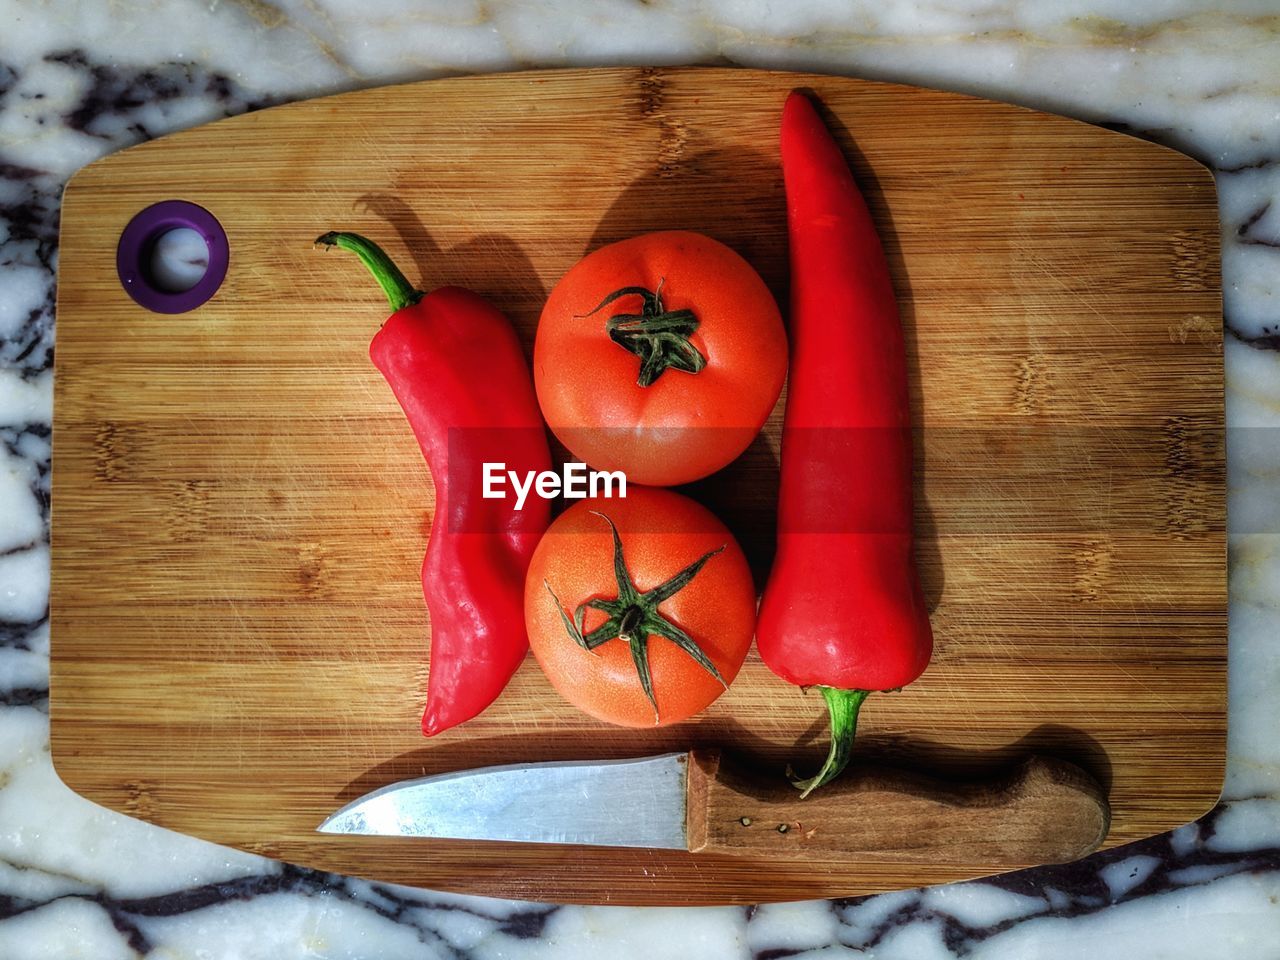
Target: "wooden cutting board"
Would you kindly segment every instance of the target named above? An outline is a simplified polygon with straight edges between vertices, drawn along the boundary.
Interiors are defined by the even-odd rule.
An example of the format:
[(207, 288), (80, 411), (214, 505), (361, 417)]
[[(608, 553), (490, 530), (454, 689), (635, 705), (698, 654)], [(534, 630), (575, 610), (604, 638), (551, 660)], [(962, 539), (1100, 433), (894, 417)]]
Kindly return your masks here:
[[(568, 708), (529, 659), (499, 701), (477, 720), (429, 742), (418, 733), (430, 640), (417, 576), (433, 505), (431, 480), (393, 397), (367, 359), (366, 347), (387, 309), (356, 261), (312, 249), (325, 229), (354, 229), (382, 242), (422, 287), (458, 283), (485, 294), (516, 321), (528, 346), (547, 290), (586, 250), (651, 229), (702, 230), (740, 250), (787, 303), (786, 237), (775, 131), (785, 93), (799, 85), (821, 97), (879, 221), (902, 303), (916, 420), (919, 556), (938, 641), (927, 675), (899, 694), (874, 696), (863, 712), (859, 757), (962, 778), (997, 772), (1033, 750), (1078, 761), (1110, 790), (1112, 846), (1183, 824), (1210, 809), (1220, 792), (1224, 762), (1226, 637), (1225, 504), (1218, 227), (1213, 180), (1203, 167), (1174, 151), (1078, 122), (964, 96), (848, 79), (728, 69), (599, 69), (451, 79), (359, 92), (249, 114), (133, 148), (89, 165), (68, 186), (63, 207), (54, 432), (51, 716), (54, 760), (65, 782), (94, 801), (188, 834), (308, 865), (436, 888), (518, 898), (621, 903), (741, 903), (851, 894), (986, 874), (992, 864), (928, 865), (830, 859), (800, 867), (682, 853), (334, 837), (312, 832), (323, 816), (367, 790), (402, 778), (502, 762), (638, 756), (704, 744), (738, 751), (778, 775), (789, 758), (815, 764), (826, 746), (819, 699), (774, 679), (753, 653), (731, 691), (697, 720), (654, 732), (609, 728)], [(167, 198), (197, 202), (220, 220), (231, 246), (226, 282), (202, 308), (172, 316), (143, 310), (121, 289), (114, 258), (122, 228), (144, 207)], [(781, 402), (762, 437), (732, 468), (692, 489), (735, 529), (762, 578), (770, 560)]]

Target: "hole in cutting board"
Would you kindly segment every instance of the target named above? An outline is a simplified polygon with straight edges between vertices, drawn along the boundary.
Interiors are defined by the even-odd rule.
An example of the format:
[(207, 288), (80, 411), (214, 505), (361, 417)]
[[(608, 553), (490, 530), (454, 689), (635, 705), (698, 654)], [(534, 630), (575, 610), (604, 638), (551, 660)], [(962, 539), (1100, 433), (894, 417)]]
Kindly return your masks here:
[(217, 292), (226, 274), (229, 261), (229, 248), (225, 232), (215, 216), (206, 209), (188, 201), (168, 200), (151, 205), (135, 215), (122, 232), (117, 249), (117, 272), (123, 288), (137, 304), (154, 312), (172, 314), (193, 310), (205, 303)]
[(195, 229), (188, 227), (177, 227), (161, 234), (152, 241), (148, 255), (144, 257), (143, 267), (146, 278), (155, 288), (165, 293), (180, 293), (190, 290), (205, 276), (209, 265), (209, 249), (202, 235)]

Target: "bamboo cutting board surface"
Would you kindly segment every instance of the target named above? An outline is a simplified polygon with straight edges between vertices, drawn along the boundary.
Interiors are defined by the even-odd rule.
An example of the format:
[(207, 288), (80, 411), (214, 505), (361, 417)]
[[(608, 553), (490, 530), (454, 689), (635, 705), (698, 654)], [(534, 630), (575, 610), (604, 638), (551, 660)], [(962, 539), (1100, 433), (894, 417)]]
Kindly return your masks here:
[[(528, 347), (548, 289), (588, 249), (652, 229), (705, 231), (742, 252), (786, 305), (786, 234), (776, 135), (784, 95), (798, 85), (820, 97), (866, 192), (885, 241), (906, 327), (916, 428), (919, 557), (938, 642), (930, 671), (901, 693), (872, 696), (863, 712), (858, 757), (962, 778), (997, 772), (1033, 750), (1077, 761), (1109, 789), (1113, 846), (1194, 820), (1218, 799), (1224, 766), (1226, 633), (1225, 506), (1218, 230), (1213, 182), (1205, 169), (1173, 151), (1070, 120), (956, 95), (848, 79), (726, 69), (604, 69), (453, 79), (359, 92), (238, 117), (127, 150), (89, 165), (68, 185), (63, 208), (54, 431), (51, 715), (54, 762), (68, 785), (99, 803), (183, 832), (302, 864), (438, 888), (517, 898), (624, 903), (744, 903), (851, 894), (986, 874), (982, 861), (951, 867), (829, 858), (800, 867), (686, 853), (332, 837), (312, 832), (326, 814), (368, 790), (402, 778), (502, 762), (638, 756), (702, 745), (733, 749), (779, 775), (786, 760), (815, 765), (826, 746), (819, 698), (776, 680), (752, 653), (733, 689), (697, 720), (653, 732), (614, 729), (577, 713), (556, 696), (531, 658), (485, 715), (430, 742), (418, 734), (430, 638), (417, 577), (433, 506), (431, 479), (393, 397), (366, 357), (386, 304), (354, 259), (313, 250), (311, 239), (327, 229), (352, 229), (381, 241), (422, 288), (454, 283), (482, 292), (515, 320)], [(220, 221), (230, 241), (230, 270), (214, 299), (188, 314), (151, 314), (127, 297), (115, 273), (116, 240), (138, 210), (167, 198), (200, 203)], [(760, 439), (734, 466), (691, 490), (736, 530), (761, 581), (769, 563), (781, 402)]]

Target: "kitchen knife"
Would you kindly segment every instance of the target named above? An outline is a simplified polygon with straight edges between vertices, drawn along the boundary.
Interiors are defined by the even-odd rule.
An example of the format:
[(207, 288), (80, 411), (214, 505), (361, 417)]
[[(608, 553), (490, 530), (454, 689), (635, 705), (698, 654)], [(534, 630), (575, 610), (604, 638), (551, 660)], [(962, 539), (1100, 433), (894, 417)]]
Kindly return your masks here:
[(1083, 856), (1100, 846), (1109, 828), (1109, 808), (1102, 788), (1079, 767), (1059, 759), (1034, 755), (1004, 775), (987, 781), (958, 783), (891, 768), (855, 768), (804, 800), (780, 775), (764, 778), (712, 751), (697, 750), (636, 759), (605, 761), (557, 761), (478, 768), (394, 783), (368, 793), (336, 811), (316, 829), (329, 833), (680, 849), (699, 852), (764, 854), (792, 858), (829, 854), (866, 859), (939, 863), (981, 861), (997, 868), (1063, 862)]

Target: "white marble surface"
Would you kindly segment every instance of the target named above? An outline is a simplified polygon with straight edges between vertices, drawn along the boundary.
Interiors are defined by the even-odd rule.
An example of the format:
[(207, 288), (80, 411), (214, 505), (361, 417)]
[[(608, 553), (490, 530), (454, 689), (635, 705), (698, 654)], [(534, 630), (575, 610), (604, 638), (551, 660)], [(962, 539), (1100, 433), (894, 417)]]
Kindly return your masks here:
[[(658, 0), (453, 2), (269, 0), (83, 3), (0, 0), (0, 958), (480, 957), (874, 957), (878, 960), (949, 958), (1276, 958), (1280, 943), (1280, 751), (1275, 704), (1280, 693), (1280, 277), (1280, 6), (1273, 0), (1213, 4), (1183, 0), (941, 0), (937, 2), (716, 0), (679, 4)], [(58, 202), (62, 182), (81, 165), (139, 140), (267, 104), (383, 82), (535, 66), (722, 63), (832, 72), (968, 91), (1105, 123), (1186, 150), (1214, 168), (1220, 188), (1226, 305), (1230, 491), (1230, 736), (1224, 804), (1196, 825), (1076, 864), (979, 882), (849, 901), (716, 909), (559, 908), (403, 890), (323, 875), (213, 847), (97, 809), (59, 784), (49, 762), (47, 703), (51, 361)]]

